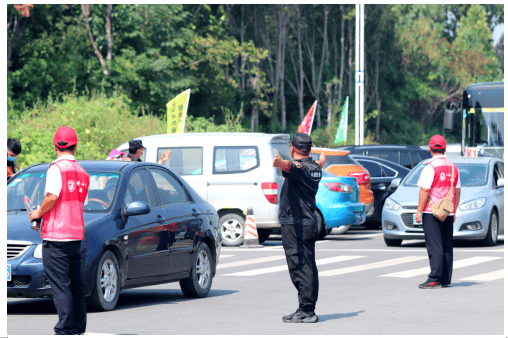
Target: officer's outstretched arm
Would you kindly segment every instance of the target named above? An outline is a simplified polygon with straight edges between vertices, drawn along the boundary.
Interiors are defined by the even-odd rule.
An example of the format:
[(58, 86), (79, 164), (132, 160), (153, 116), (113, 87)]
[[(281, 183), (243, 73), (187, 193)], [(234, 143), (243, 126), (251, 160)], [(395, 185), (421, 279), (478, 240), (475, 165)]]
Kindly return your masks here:
[(320, 157), (319, 161), (316, 161), (321, 168), (323, 168), (326, 162), (326, 156), (324, 152), (322, 152), (320, 156)]
[(280, 156), (276, 154), (273, 163), (273, 167), (277, 167), (284, 171), (288, 173), (290, 172), (291, 164), (292, 163), (288, 160), (281, 160)]

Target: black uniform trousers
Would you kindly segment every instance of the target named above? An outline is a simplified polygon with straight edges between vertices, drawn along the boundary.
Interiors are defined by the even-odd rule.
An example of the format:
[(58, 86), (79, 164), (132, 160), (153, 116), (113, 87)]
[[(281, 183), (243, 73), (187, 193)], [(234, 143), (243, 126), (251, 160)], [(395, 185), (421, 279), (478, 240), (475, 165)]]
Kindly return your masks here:
[(43, 265), (52, 290), (54, 303), (58, 314), (59, 320), (54, 329), (56, 335), (72, 335), (78, 333), (84, 333), (86, 328), (86, 299), (84, 291), (84, 286), (81, 269), (81, 258), (80, 253), (81, 241), (60, 242), (56, 241), (43, 241)]
[(451, 282), (453, 266), (453, 222), (454, 216), (449, 216), (442, 222), (431, 214), (426, 212), (422, 216), (422, 220), (426, 246), (429, 258), (431, 271), (427, 280), (438, 281), (442, 284), (450, 284)]
[(313, 313), (315, 309), (315, 305), (317, 301), (319, 287), (318, 272), (315, 259), (315, 244), (318, 235), (316, 225), (287, 224), (282, 224), (281, 229), (282, 239), (291, 280), (298, 292), (299, 305), (299, 309), (308, 313)]

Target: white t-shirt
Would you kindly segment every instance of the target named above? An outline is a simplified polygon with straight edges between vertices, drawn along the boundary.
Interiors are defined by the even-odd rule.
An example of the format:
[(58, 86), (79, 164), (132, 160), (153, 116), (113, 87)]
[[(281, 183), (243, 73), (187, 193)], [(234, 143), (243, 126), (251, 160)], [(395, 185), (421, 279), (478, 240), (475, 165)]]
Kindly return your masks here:
[[(62, 179), (60, 169), (55, 165), (51, 165), (47, 172), (46, 184), (45, 189), (45, 194), (50, 193), (54, 195), (59, 196), (62, 188)], [(63, 155), (51, 163), (61, 160), (75, 160), (75, 157), (72, 155)], [(74, 241), (72, 240), (58, 240), (52, 239), (52, 241)], [(88, 202), (88, 194), (85, 200), (85, 206)], [(42, 238), (46, 241), (47, 239)]]
[[(423, 169), (422, 171), (419, 179), (417, 185), (418, 186), (425, 189), (430, 189), (434, 180), (434, 170), (432, 166), (430, 165), (426, 165)], [(460, 180), (460, 172), (458, 172), (458, 177), (457, 177), (453, 179), (457, 179), (457, 183), (456, 188), (460, 188), (461, 187)], [(433, 159), (444, 158), (446, 158), (446, 155), (438, 155), (434, 157), (433, 158)], [(450, 215), (454, 215), (454, 213), (450, 213)]]

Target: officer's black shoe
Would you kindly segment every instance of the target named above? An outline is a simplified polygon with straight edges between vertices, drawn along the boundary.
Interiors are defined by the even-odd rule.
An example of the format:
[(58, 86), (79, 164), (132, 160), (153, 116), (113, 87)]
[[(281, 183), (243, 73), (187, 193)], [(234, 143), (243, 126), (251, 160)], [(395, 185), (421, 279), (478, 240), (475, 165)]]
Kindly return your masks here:
[(419, 285), (419, 288), (426, 289), (431, 289), (440, 288), (442, 287), (440, 282), (439, 281), (435, 281), (427, 280), (427, 281)]
[(443, 287), (441, 288), (450, 287), (451, 287), (451, 283), (446, 283), (448, 284), (444, 284), (440, 285)]
[(300, 310), (298, 310), (293, 315), (283, 317), (283, 322), (290, 323), (313, 323), (318, 322), (319, 318), (314, 314), (316, 313), (307, 313)]

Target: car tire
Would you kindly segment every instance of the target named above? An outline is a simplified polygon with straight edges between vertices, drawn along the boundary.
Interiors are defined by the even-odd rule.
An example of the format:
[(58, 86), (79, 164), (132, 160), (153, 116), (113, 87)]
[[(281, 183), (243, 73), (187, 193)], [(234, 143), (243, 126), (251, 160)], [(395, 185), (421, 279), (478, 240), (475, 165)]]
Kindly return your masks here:
[(242, 244), (244, 239), (245, 227), (245, 218), (237, 214), (232, 213), (224, 215), (219, 219), (219, 223), (221, 227), (222, 241), (223, 246), (238, 246)]
[(114, 309), (118, 300), (120, 292), (120, 271), (118, 262), (116, 256), (109, 250), (103, 253), (100, 259), (97, 267), (96, 278), (92, 292), (88, 302), (91, 307), (92, 308), (99, 311), (109, 311)]
[(203, 242), (201, 242), (196, 253), (189, 277), (179, 281), (181, 289), (185, 296), (189, 298), (200, 298), (204, 297), (209, 293), (212, 283), (213, 276), (212, 273), (212, 269), (213, 259), (209, 247)]
[(269, 237), (272, 231), (270, 230), (272, 229), (257, 229), (258, 234), (259, 244), (261, 244), (266, 241)]
[(488, 230), (485, 239), (481, 243), (485, 246), (494, 246), (497, 244), (498, 238), (499, 226), (497, 214), (493, 209), (490, 216), (490, 217)]
[(402, 240), (400, 239), (391, 239), (384, 237), (385, 244), (390, 247), (400, 246), (402, 242)]
[(315, 212), (314, 212), (317, 218), (317, 226), (318, 240), (322, 239), (328, 235), (328, 232), (322, 217), (320, 213), (316, 209)]

